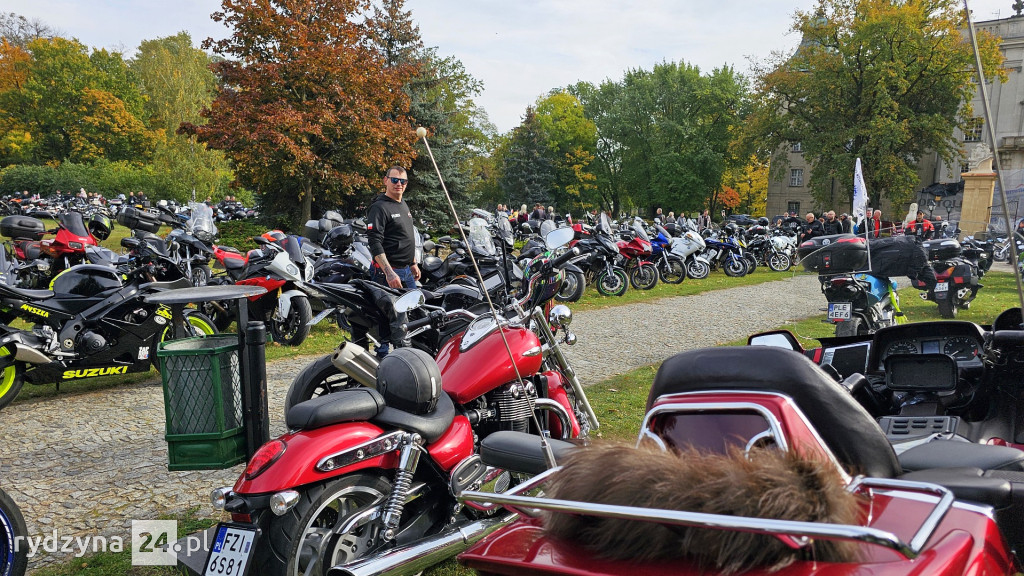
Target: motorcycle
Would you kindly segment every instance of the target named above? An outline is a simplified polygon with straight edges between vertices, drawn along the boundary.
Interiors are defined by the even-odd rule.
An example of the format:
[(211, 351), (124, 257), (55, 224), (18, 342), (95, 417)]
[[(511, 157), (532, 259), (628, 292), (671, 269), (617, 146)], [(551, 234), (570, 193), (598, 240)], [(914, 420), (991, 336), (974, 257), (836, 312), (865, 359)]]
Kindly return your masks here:
[(630, 227), (626, 227), (620, 230), (620, 239), (617, 243), (619, 250), (618, 264), (625, 270), (631, 284), (635, 289), (648, 290), (653, 288), (658, 282), (658, 270), (649, 259), (652, 253), (650, 238), (639, 221), (634, 221)]
[(922, 244), (934, 273), (936, 282), (930, 283), (920, 279), (911, 279), (912, 286), (922, 290), (921, 299), (933, 301), (937, 304), (940, 314), (944, 318), (955, 318), (959, 309), (967, 309), (976, 296), (979, 289), (984, 286), (978, 282), (980, 277), (978, 266), (972, 261), (962, 257), (962, 247), (956, 239), (925, 240)]
[[(217, 506), (232, 513), (232, 523), (219, 526), (226, 536), (252, 544), (240, 570), (252, 563), (268, 574), (327, 574), (327, 570), (365, 558), (382, 557), (408, 544), (427, 545), (444, 538), (450, 531), (474, 526), (481, 518), (458, 507), (454, 496), (469, 486), (505, 486), (517, 480), (510, 472), (483, 466), (476, 452), (477, 439), (502, 430), (517, 430), (568, 438), (584, 436), (597, 422), (583, 392), (559, 348), (555, 332), (566, 329), (571, 316), (566, 309), (553, 308), (548, 318), (539, 304), (499, 320), (488, 313), (472, 317), (468, 329), (443, 345), (435, 365), (427, 353), (411, 348), (398, 348), (377, 364), (365, 352), (346, 345), (327, 360), (334, 372), (345, 371), (361, 384), (292, 405), (285, 418), (291, 432), (260, 447), (233, 488), (219, 489), (212, 494)], [(517, 304), (528, 306), (549, 300), (559, 288), (559, 267), (575, 254), (571, 250), (559, 258), (532, 263), (535, 271)], [(408, 323), (408, 331), (429, 330), (466, 311), (431, 311), (425, 318)], [(393, 303), (398, 312), (409, 312), (422, 306), (422, 294), (412, 290)], [(228, 550), (211, 551), (206, 565), (228, 562)], [(504, 349), (503, 338), (508, 341), (515, 362), (494, 361)], [(517, 373), (524, 378), (525, 387), (518, 382)], [(532, 425), (534, 409), (540, 412)]]
[(589, 232), (585, 232), (583, 228), (574, 231), (576, 239), (569, 245), (580, 250), (580, 255), (570, 261), (583, 271), (588, 283), (593, 283), (601, 296), (622, 296), (628, 288), (629, 284), (625, 270), (616, 263), (619, 252), (619, 245), (611, 238), (611, 224), (606, 214), (602, 213), (598, 219), (597, 225)]
[(7, 576), (23, 576), (26, 572), (29, 548), (26, 542), (29, 535), (25, 521), (17, 504), (0, 488), (0, 575)]
[[(250, 313), (257, 318), (263, 318), (274, 341), (291, 346), (298, 346), (308, 337), (313, 316), (309, 296), (314, 293), (307, 284), (313, 280), (314, 267), (312, 261), (302, 253), (300, 237), (274, 230), (252, 239), (262, 248), (249, 251), (245, 256), (229, 247), (214, 246), (213, 253), (218, 265), (226, 269), (228, 278), (215, 278), (210, 284), (233, 282), (233, 284), (259, 286), (268, 290), (265, 294), (249, 298)], [(203, 310), (210, 314), (218, 326), (227, 326), (235, 317), (234, 307), (224, 302), (210, 302), (204, 304)]]
[[(459, 557), (463, 564), (482, 573), (720, 574), (740, 572), (781, 574), (842, 573), (967, 575), (982, 571), (1010, 576), (1021, 570), (1013, 550), (1024, 544), (1024, 504), (1004, 491), (1024, 488), (1019, 480), (1024, 454), (1018, 449), (947, 439), (962, 434), (995, 439), (1015, 431), (978, 428), (973, 421), (989, 410), (963, 417), (927, 416), (909, 400), (902, 420), (874, 422), (871, 402), (858, 399), (881, 388), (907, 399), (930, 394), (930, 408), (975, 402), (960, 395), (956, 365), (967, 365), (995, 395), (1018, 386), (1024, 338), (1019, 307), (1014, 322), (995, 321), (990, 332), (965, 322), (939, 322), (886, 328), (853, 345), (841, 340), (812, 351), (801, 350), (790, 333), (753, 335), (750, 347), (695, 350), (667, 359), (654, 378), (637, 444), (639, 448), (581, 449), (565, 467), (552, 469), (503, 494), (464, 491), (459, 500), (481, 513), (499, 517), (498, 504), (520, 518), (490, 535), (485, 530), (466, 535), (473, 546)], [(505, 438), (505, 451), (485, 441), (480, 458), (489, 465), (537, 458), (537, 445)], [(908, 338), (922, 348), (938, 340), (953, 344), (962, 360), (940, 353), (907, 354), (903, 341)], [(841, 355), (853, 370), (841, 383), (816, 365)], [(377, 573), (390, 567), (386, 558), (351, 566), (337, 574), (352, 576)], [(701, 451), (713, 453), (714, 472), (686, 466), (686, 459), (702, 459)], [(961, 335), (978, 347), (978, 356), (959, 354)], [(1013, 406), (999, 409), (1003, 425), (1017, 421)], [(786, 504), (820, 502), (809, 515)], [(892, 436), (915, 437), (918, 442), (894, 448)], [(791, 477), (775, 476), (779, 465), (802, 469)], [(652, 476), (677, 481), (646, 489)], [(544, 485), (545, 496), (523, 496)], [(844, 551), (820, 544), (843, 541)], [(672, 501), (674, 508), (664, 509), (657, 504)]]
[(746, 232), (746, 252), (759, 264), (768, 266), (772, 270), (778, 272), (788, 271), (792, 266), (792, 262), (790, 258), (780, 246), (787, 244), (783, 241), (773, 241), (778, 236), (770, 236), (767, 227), (759, 225), (750, 227)]
[[(113, 224), (109, 218), (101, 214), (92, 214), (87, 223), (81, 212), (71, 211), (58, 214), (58, 226), (47, 231), (42, 221), (30, 216), (9, 216), (0, 221), (0, 235), (13, 239), (9, 253), (17, 263), (15, 267), (19, 285), (29, 289), (39, 289), (47, 286), (52, 279), (64, 270), (87, 260), (87, 249), (98, 247), (100, 241), (105, 240), (113, 230)], [(53, 234), (55, 238), (43, 240), (45, 234)]]
[(651, 236), (651, 242), (653, 253), (652, 257), (656, 263), (660, 280), (668, 284), (680, 284), (686, 279), (686, 265), (682, 258), (671, 253), (671, 234), (659, 224), (655, 224), (654, 232)]
[[(120, 269), (100, 265), (80, 264), (67, 269), (51, 282), (49, 290), (28, 290), (0, 284), (0, 308), (7, 319), (19, 318), (31, 325), (30, 329), (15, 328), (6, 323), (0, 325), (0, 409), (13, 401), (25, 382), (39, 384), (148, 371), (156, 362), (157, 344), (173, 336), (170, 329), (171, 311), (167, 306), (146, 303), (146, 296), (160, 291), (192, 286), (173, 263), (158, 254), (137, 238), (127, 237), (120, 243), (135, 255), (123, 262)], [(186, 329), (193, 336), (216, 334), (217, 330), (209, 318), (195, 310), (186, 310)]]
[(743, 255), (743, 250), (737, 243), (735, 239), (735, 225), (731, 224), (728, 226), (733, 226), (733, 230), (722, 232), (718, 236), (707, 230), (708, 235), (705, 239), (706, 249), (702, 255), (711, 265), (713, 270), (720, 266), (729, 277), (743, 277), (750, 271), (748, 262)]
[(831, 235), (814, 238), (801, 244), (797, 251), (805, 270), (819, 273), (820, 288), (828, 303), (826, 321), (834, 324), (836, 337), (868, 334), (906, 319), (900, 310), (896, 284), (886, 276), (870, 272), (857, 272), (866, 268), (868, 244), (863, 237), (848, 235)]
[(218, 232), (215, 223), (212, 209), (204, 204), (198, 203), (190, 203), (190, 217), (184, 222), (172, 213), (168, 221), (173, 228), (164, 239), (167, 244), (167, 249), (171, 258), (196, 287), (207, 285), (213, 276), (209, 264), (213, 254), (212, 246)]

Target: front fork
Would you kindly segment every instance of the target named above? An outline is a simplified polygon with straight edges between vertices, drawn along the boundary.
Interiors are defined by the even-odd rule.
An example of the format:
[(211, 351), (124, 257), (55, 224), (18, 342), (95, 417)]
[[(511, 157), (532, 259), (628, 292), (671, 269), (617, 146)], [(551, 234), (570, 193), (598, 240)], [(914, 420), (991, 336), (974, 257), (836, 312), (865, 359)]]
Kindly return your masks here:
[[(567, 380), (576, 398), (578, 407), (582, 407), (585, 416), (590, 428), (599, 429), (599, 421), (585, 393), (582, 385), (579, 381), (575, 372), (561, 350), (557, 340), (549, 325), (541, 307), (535, 307), (531, 314), (540, 334), (542, 343), (547, 346), (549, 352), (559, 370)], [(582, 431), (580, 435), (586, 435)]]

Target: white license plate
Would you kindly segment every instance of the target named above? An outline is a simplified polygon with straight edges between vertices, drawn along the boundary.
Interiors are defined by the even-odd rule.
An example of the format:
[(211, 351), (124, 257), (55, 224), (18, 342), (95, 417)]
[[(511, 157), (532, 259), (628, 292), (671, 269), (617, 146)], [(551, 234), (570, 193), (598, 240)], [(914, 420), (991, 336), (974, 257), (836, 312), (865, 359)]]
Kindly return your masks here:
[(204, 576), (244, 576), (253, 550), (253, 543), (256, 537), (256, 530), (226, 525), (219, 525), (214, 542), (207, 560)]
[(938, 282), (934, 288), (934, 292), (947, 292), (949, 288), (948, 282)]
[(837, 320), (842, 321), (849, 320), (851, 316), (852, 303), (846, 302), (842, 303), (829, 303), (828, 308), (828, 320)]

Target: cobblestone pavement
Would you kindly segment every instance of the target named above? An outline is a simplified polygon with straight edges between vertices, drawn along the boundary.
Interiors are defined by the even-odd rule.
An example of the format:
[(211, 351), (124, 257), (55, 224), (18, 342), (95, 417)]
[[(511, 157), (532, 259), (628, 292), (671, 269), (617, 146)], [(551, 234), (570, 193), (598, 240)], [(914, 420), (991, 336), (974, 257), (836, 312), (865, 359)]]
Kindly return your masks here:
[[(86, 536), (118, 536), (129, 544), (131, 519), (151, 519), (197, 507), (202, 518), (215, 514), (207, 499), (211, 488), (233, 484), (244, 466), (218, 471), (168, 472), (162, 394), (158, 379), (145, 383), (15, 404), (0, 411), (0, 419), (7, 441), (0, 444), (0, 484), (23, 509), (31, 535)], [(783, 281), (577, 313), (573, 326), (580, 342), (569, 353), (583, 383), (594, 382), (664, 358), (683, 349), (716, 345), (792, 320), (816, 314), (824, 302), (814, 276), (799, 276)], [(272, 435), (284, 433), (282, 412), (285, 392), (294, 375), (315, 357), (307, 356), (272, 362), (267, 369)], [(30, 568), (38, 568), (63, 556), (59, 554), (31, 559)]]

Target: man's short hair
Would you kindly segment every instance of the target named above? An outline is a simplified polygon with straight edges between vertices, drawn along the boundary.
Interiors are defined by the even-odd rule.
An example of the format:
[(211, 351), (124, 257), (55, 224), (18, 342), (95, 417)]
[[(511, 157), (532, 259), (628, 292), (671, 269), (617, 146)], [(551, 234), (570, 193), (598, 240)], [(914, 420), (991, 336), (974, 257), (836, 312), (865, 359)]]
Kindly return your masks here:
[(407, 170), (403, 166), (399, 165), (391, 165), (385, 173), (385, 177), (389, 177), (392, 171), (396, 170), (402, 173), (407, 174)]

